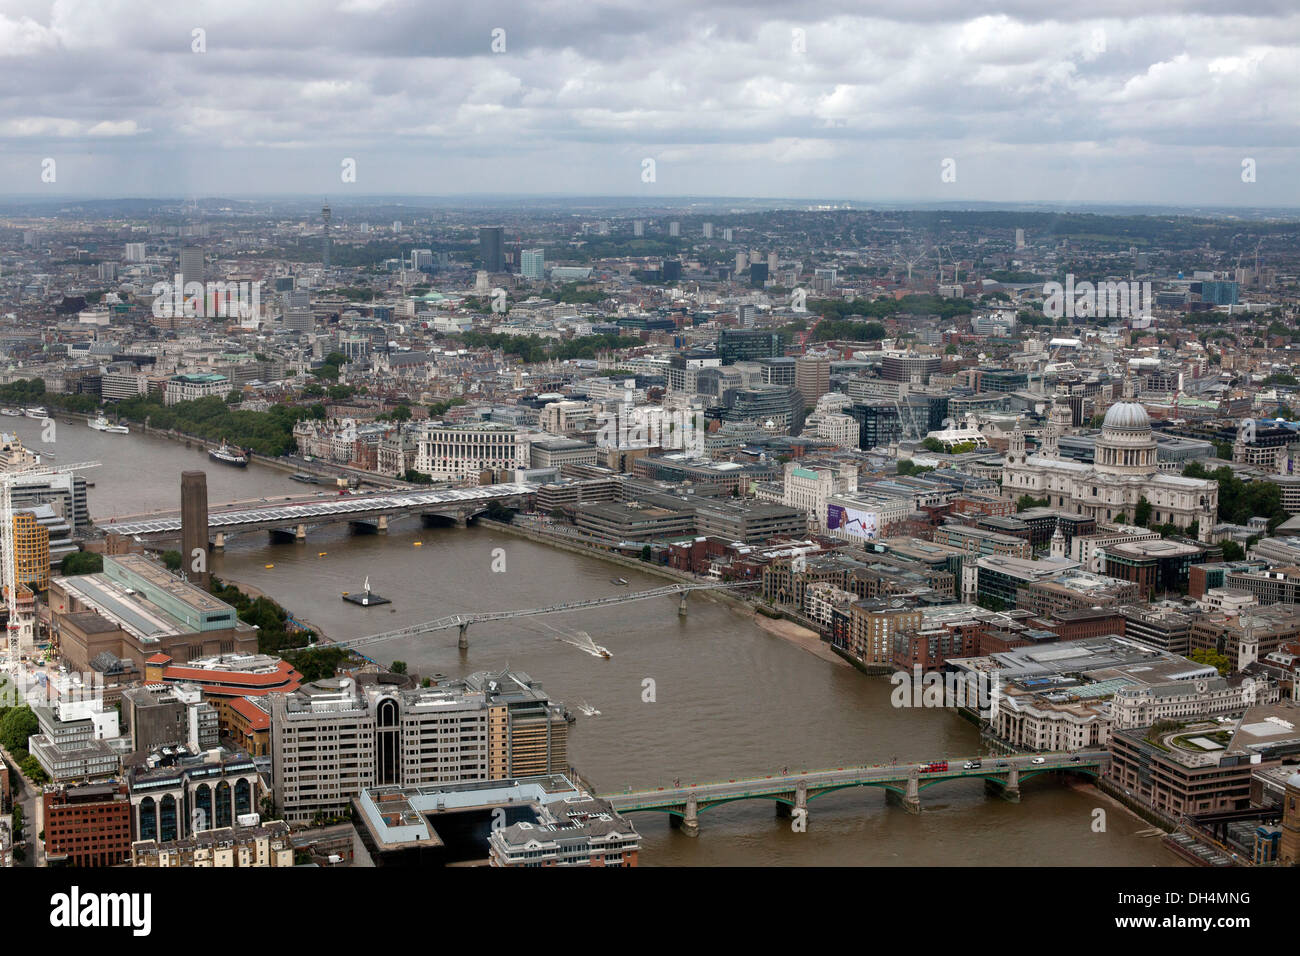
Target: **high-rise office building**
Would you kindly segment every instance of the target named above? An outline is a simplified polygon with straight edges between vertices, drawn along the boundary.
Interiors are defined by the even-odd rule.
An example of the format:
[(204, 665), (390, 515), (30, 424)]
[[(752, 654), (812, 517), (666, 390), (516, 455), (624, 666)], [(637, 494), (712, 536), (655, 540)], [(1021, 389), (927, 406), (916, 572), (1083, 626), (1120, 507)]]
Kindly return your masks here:
[(208, 548), (208, 498), (205, 471), (186, 470), (182, 473), (181, 489), (182, 547), (182, 571), (190, 582), (206, 590), (210, 581), (207, 568)]
[(203, 248), (195, 246), (185, 246), (180, 250), (179, 259), (179, 272), (182, 277), (182, 285), (194, 282), (205, 282), (205, 262)]
[(126, 243), (124, 247), (124, 258), (127, 263), (138, 263), (145, 261), (146, 251), (146, 243)]
[(50, 529), (40, 524), (33, 512), (23, 511), (13, 514), (15, 579), (18, 584), (27, 586), (33, 591), (45, 591), (48, 587), (50, 564)]
[(1017, 228), (1015, 232), (1015, 246), (1016, 250), (1023, 250), (1025, 247), (1025, 233), (1023, 228)]
[(733, 241), (733, 229), (729, 227), (723, 230), (723, 240), (727, 242)]
[(680, 237), (680, 222), (676, 221), (669, 222), (669, 237)]
[(633, 223), (633, 236), (639, 238), (644, 236), (645, 226), (645, 222), (642, 220), (635, 220)]
[(322, 207), (322, 221), (323, 225), (322, 240), (322, 264), (325, 269), (329, 269), (331, 264), (331, 235), (330, 231), (332, 214), (330, 208), (327, 204)]
[(801, 356), (795, 362), (795, 384), (808, 406), (814, 405), (819, 397), (829, 392), (830, 359), (812, 356)]
[(432, 268), (434, 264), (434, 255), (431, 249), (413, 249), (410, 256), (411, 262), (411, 268), (416, 271), (420, 271), (427, 268)]
[(717, 347), (717, 352), (723, 366), (742, 361), (749, 361), (780, 356), (782, 352), (782, 341), (779, 333), (752, 329), (725, 329), (720, 332)]
[(500, 226), (489, 226), (479, 228), (480, 256), (484, 265), (484, 269), (490, 273), (499, 273), (504, 271), (505, 267), (504, 242), (504, 228)]
[(540, 248), (521, 250), (520, 269), (521, 276), (531, 280), (540, 281), (545, 278), (545, 265), (544, 250)]
[(706, 239), (713, 239), (713, 224), (710, 222), (705, 222), (702, 227), (702, 236)]

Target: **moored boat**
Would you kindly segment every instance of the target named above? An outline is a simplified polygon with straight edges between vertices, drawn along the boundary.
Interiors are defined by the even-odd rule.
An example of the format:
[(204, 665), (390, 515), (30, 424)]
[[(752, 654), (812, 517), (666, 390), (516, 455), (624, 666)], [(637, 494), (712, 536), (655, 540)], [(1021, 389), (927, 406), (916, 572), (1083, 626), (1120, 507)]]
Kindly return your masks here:
[(99, 431), (112, 434), (129, 434), (129, 427), (122, 425), (115, 425), (110, 422), (102, 415), (88, 422), (88, 426), (93, 429)]
[(248, 463), (248, 456), (236, 448), (232, 448), (223, 440), (219, 448), (209, 449), (209, 456), (211, 460), (236, 467), (246, 467)]

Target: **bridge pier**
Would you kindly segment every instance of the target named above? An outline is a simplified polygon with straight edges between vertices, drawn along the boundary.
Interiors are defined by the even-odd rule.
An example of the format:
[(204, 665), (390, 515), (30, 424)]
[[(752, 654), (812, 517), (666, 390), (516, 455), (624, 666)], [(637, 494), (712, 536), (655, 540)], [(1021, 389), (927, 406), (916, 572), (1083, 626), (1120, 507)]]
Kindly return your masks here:
[(678, 613), (679, 617), (686, 617), (688, 613), (687, 604), (687, 596), (689, 592), (683, 590), (680, 594)]
[(908, 776), (905, 794), (901, 795), (893, 790), (886, 790), (886, 802), (895, 805), (901, 805), (908, 813), (920, 813), (922, 808), (919, 797), (919, 776), (914, 772)]
[(299, 523), (296, 528), (294, 535), (296, 541), (305, 541), (306, 537), (306, 527), (305, 523)]
[(806, 811), (808, 790), (806, 781), (801, 780), (797, 782), (793, 792), (795, 801), (791, 804), (781, 801), (776, 802), (776, 816), (780, 819), (788, 819), (793, 816), (796, 810)]
[(225, 546), (225, 536), (224, 532), (219, 532), (215, 534), (214, 540), (212, 545), (215, 550), (224, 550)]
[(458, 528), (467, 528), (468, 524), (468, 517), (463, 513), (459, 513), (454, 517), (455, 526)]
[(986, 779), (986, 791), (1012, 803), (1020, 803), (1019, 775), (1018, 768), (1011, 767), (1005, 780)]
[(915, 773), (909, 776), (906, 794), (903, 800), (904, 809), (911, 813), (920, 813), (922, 808), (919, 797), (919, 778)]
[(696, 795), (692, 794), (687, 797), (685, 808), (680, 827), (684, 835), (691, 837), (699, 836), (698, 813), (698, 804)]
[(377, 529), (381, 533), (386, 533), (388, 530), (388, 515), (381, 515), (378, 519)]
[(462, 623), (458, 625), (459, 630), (458, 641), (458, 648), (461, 650), (468, 650), (469, 647), (468, 634), (469, 623)]

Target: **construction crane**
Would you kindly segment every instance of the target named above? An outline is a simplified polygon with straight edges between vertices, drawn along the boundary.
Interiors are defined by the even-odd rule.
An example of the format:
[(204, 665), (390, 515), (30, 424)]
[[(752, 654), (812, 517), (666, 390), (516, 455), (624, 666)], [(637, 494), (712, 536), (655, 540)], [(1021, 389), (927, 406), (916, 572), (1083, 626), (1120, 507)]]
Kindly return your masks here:
[(913, 266), (924, 258), (924, 251), (915, 251), (909, 256), (903, 252), (901, 245), (895, 244), (895, 250), (898, 254), (902, 263), (907, 267), (907, 283), (910, 288), (912, 281), (912, 276)]
[(0, 475), (0, 520), (3, 524), (0, 534), (0, 582), (5, 592), (4, 597), (8, 615), (6, 632), (7, 660), (11, 669), (17, 666), (19, 659), (20, 635), (17, 607), (17, 571), (15, 557), (14, 513), (12, 492), (15, 486), (26, 484), (56, 475), (84, 470), (99, 466), (101, 462), (83, 462), (59, 466), (37, 466), (28, 470)]

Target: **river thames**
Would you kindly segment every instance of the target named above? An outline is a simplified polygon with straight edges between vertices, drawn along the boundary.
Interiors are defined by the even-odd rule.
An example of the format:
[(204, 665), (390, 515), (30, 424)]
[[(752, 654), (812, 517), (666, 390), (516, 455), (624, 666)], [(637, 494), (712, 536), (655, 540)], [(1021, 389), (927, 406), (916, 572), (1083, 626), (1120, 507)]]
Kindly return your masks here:
[[(682, 619), (674, 597), (473, 626), (468, 652), (457, 649), (455, 629), (370, 645), (361, 650), (385, 664), (402, 659), (414, 673), (458, 675), (507, 667), (527, 672), (576, 714), (580, 704), (599, 710), (599, 716), (580, 716), (570, 730), (569, 759), (602, 792), (714, 780), (861, 763), (909, 762), (975, 755), (981, 751), (978, 729), (948, 710), (894, 708), (889, 681), (827, 661), (758, 626), (749, 614), (696, 595)], [(642, 865), (1179, 865), (1143, 823), (1088, 786), (1038, 778), (1024, 782), (1019, 805), (987, 795), (979, 781), (953, 781), (922, 791), (923, 814), (910, 815), (874, 789), (840, 791), (810, 802), (807, 832), (795, 832), (767, 801), (739, 802), (705, 810), (695, 840), (669, 828), (665, 815), (631, 815), (643, 838)], [(356, 535), (345, 524), (312, 529), (306, 542), (272, 543), (264, 532), (231, 537), (210, 565), (218, 577), (258, 588), (339, 641), (463, 612), (520, 609), (659, 587), (663, 579), (526, 540), (490, 526), (423, 528), (415, 518), (394, 520), (388, 534)], [(111, 436), (59, 418), (55, 444), (40, 443), (41, 422), (9, 418), (0, 429), (17, 432), (34, 452), (55, 452), (54, 465), (96, 459), (104, 465), (89, 472), (91, 515), (107, 529), (111, 517), (178, 508), (180, 473), (189, 468), (207, 471), (210, 503), (311, 493), (313, 489), (267, 467), (229, 468), (208, 461), (205, 450), (143, 435)], [(366, 609), (341, 601), (342, 591), (360, 591), (365, 578), (393, 604)], [(612, 660), (593, 656), (564, 641), (583, 630), (611, 650)], [(1096, 808), (1105, 810), (1105, 830), (1095, 831)]]

